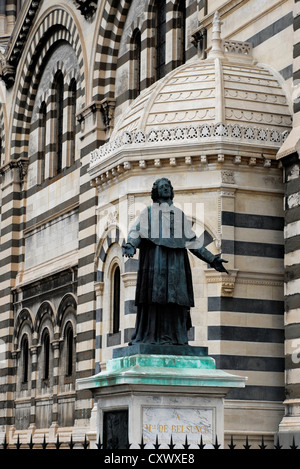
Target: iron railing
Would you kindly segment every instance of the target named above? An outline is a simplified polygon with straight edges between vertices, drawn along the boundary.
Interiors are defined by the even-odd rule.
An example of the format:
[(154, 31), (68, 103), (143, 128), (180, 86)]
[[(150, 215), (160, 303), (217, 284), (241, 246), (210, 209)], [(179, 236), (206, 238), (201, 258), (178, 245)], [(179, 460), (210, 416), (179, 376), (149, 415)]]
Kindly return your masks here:
[[(60, 441), (58, 434), (55, 442), (46, 441), (46, 436), (44, 435), (43, 441), (34, 442), (32, 436), (31, 437), (29, 443), (20, 442), (19, 435), (15, 443), (8, 443), (5, 435), (4, 440), (0, 445), (0, 450), (23, 449), (30, 449), (28, 450), (39, 449), (45, 450), (48, 449), (53, 449), (57, 450), (62, 449), (67, 449), (71, 450), (76, 449), (90, 449), (90, 442), (86, 436), (83, 441), (79, 442), (78, 441), (74, 442), (71, 434), (70, 441)], [(299, 446), (295, 444), (295, 439), (293, 436), (292, 444), (285, 448), (280, 442), (279, 436), (274, 444), (270, 443), (266, 444), (262, 435), (260, 444), (250, 444), (248, 436), (246, 436), (245, 442), (238, 448), (234, 441), (234, 439), (231, 435), (230, 443), (225, 445), (224, 449), (234, 450), (237, 449), (242, 449), (247, 450), (254, 449), (258, 450), (273, 449), (277, 450), (284, 449), (290, 449), (295, 450), (299, 448)], [(171, 435), (167, 451), (188, 450), (196, 451), (206, 449), (215, 449), (213, 450), (223, 449), (219, 443), (217, 437), (214, 444), (209, 446), (202, 441), (202, 435), (197, 447), (192, 449), (187, 437), (185, 439), (185, 443), (180, 445), (173, 443), (173, 439)], [(155, 443), (152, 444), (144, 442), (143, 437), (141, 439), (138, 450), (158, 450), (162, 449), (157, 435)], [(111, 446), (101, 443), (100, 439), (98, 439), (95, 449), (102, 450), (130, 450), (132, 445), (129, 443), (124, 447), (120, 448), (116, 445)]]

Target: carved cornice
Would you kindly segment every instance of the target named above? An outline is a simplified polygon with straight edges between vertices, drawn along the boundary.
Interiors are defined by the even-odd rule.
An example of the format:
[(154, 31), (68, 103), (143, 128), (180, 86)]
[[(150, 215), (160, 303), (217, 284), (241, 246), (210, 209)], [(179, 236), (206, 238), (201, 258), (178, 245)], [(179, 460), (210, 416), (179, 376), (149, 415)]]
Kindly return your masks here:
[(211, 269), (205, 269), (204, 272), (206, 277), (207, 283), (215, 283), (221, 285), (221, 291), (220, 293), (222, 297), (233, 297), (234, 291), (238, 270), (236, 269), (229, 270), (229, 275), (225, 273), (221, 273)]
[(137, 277), (137, 273), (135, 272), (128, 272), (121, 275), (125, 287), (135, 286), (136, 285)]
[[(78, 113), (76, 117), (81, 126), (81, 132), (84, 133), (87, 126), (89, 133), (92, 127), (96, 126), (100, 130), (107, 132), (109, 132), (113, 126), (114, 113), (116, 100), (114, 99), (107, 99), (107, 98), (101, 101), (94, 101), (87, 106)], [(90, 125), (85, 126), (88, 121), (90, 122)]]
[(0, 76), (3, 80), (5, 82), (6, 86), (8, 89), (12, 87), (14, 83), (15, 79), (16, 68), (13, 65), (9, 65), (6, 60), (5, 56), (1, 53), (0, 54)]
[(109, 99), (105, 98), (105, 99), (101, 101), (101, 111), (106, 132), (107, 131), (109, 131), (112, 126), (114, 115), (116, 100), (114, 99)]
[(27, 158), (20, 158), (17, 160), (13, 160), (4, 165), (0, 168), (0, 174), (2, 177), (6, 173), (13, 169), (19, 169), (19, 173), (20, 181), (23, 182), (26, 176), (27, 175), (29, 162)]
[(236, 269), (229, 270), (229, 275), (224, 273), (220, 273), (212, 269), (206, 269), (204, 271), (206, 278), (207, 284), (217, 284), (220, 288), (220, 295), (223, 297), (233, 297), (234, 293), (235, 286), (240, 284), (245, 285), (261, 286), (283, 288), (284, 284), (284, 279), (282, 274), (277, 274), (262, 272), (254, 272), (240, 271)]
[(76, 117), (79, 123), (83, 123), (89, 116), (94, 116), (97, 111), (101, 111), (102, 104), (98, 101), (93, 101), (93, 102), (84, 108), (78, 113)]
[(213, 19), (216, 12), (217, 11), (218, 11), (219, 14), (221, 18), (222, 18), (228, 14), (233, 10), (239, 7), (241, 3), (245, 3), (245, 0), (230, 0), (226, 2), (221, 6), (218, 6), (217, 10), (215, 10), (214, 10), (209, 13), (203, 18), (201, 19), (201, 23), (200, 27), (205, 27), (205, 28), (212, 25)]

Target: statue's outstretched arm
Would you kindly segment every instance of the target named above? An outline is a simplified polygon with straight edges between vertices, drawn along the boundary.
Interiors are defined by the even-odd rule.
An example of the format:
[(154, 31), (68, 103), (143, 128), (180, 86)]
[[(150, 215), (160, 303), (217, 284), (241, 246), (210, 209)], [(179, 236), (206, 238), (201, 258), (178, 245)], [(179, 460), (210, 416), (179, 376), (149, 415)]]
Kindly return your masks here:
[(226, 272), (228, 275), (228, 272), (223, 265), (223, 263), (228, 263), (228, 261), (223, 259), (222, 258), (220, 254), (215, 255), (210, 252), (206, 248), (202, 247), (203, 248), (195, 249), (190, 249), (190, 250), (195, 256), (208, 263), (212, 267), (216, 270), (220, 272)]

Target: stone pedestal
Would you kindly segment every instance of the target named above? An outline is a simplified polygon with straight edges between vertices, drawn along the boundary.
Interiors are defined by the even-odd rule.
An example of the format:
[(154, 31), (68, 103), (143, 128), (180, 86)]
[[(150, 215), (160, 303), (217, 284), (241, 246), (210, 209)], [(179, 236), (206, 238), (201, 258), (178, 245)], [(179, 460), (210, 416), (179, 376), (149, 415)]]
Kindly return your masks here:
[(114, 350), (114, 358), (107, 363), (107, 369), (94, 376), (76, 381), (79, 389), (92, 389), (97, 407), (97, 431), (101, 441), (108, 449), (123, 448), (129, 443), (131, 449), (139, 449), (142, 439), (146, 449), (153, 449), (156, 442), (160, 444), (160, 449), (169, 448), (171, 437), (176, 449), (182, 449), (186, 442), (190, 445), (190, 449), (197, 448), (201, 442), (209, 449), (216, 441), (223, 446), (224, 434), (224, 398), (230, 389), (245, 386), (245, 378), (227, 373), (216, 369), (214, 360), (207, 355), (207, 349), (200, 347), (178, 347), (131, 346)]

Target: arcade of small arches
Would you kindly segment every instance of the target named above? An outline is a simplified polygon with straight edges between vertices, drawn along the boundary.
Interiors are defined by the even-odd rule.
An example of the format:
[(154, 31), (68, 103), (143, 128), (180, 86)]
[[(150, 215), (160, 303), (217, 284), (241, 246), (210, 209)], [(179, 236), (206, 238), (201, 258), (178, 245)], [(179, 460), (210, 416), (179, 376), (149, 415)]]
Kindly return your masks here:
[(14, 349), (13, 356), (15, 360), (16, 374), (16, 388), (17, 396), (24, 391), (28, 391), (34, 388), (38, 390), (53, 388), (55, 381), (62, 385), (71, 383), (75, 384), (75, 366), (76, 316), (77, 302), (75, 296), (68, 294), (61, 300), (61, 302), (56, 312), (52, 303), (46, 301), (41, 304), (34, 320), (30, 309), (23, 309), (19, 314), (16, 320), (14, 331)]

